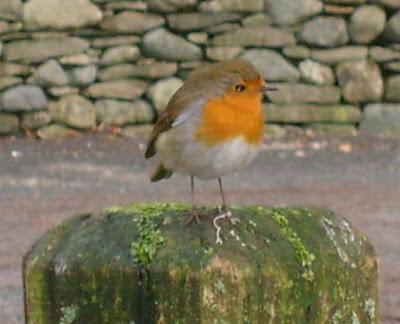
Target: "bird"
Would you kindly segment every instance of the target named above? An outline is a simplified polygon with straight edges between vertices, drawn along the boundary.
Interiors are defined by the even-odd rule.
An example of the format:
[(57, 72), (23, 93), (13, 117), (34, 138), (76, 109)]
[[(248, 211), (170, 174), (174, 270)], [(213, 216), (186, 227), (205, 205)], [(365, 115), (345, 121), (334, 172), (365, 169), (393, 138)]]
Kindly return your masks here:
[(159, 115), (149, 137), (145, 154), (145, 159), (157, 155), (159, 162), (149, 178), (153, 182), (169, 178), (174, 172), (190, 176), (191, 192), (191, 217), (188, 223), (198, 219), (202, 214), (196, 204), (194, 194), (194, 178), (205, 180), (217, 179), (222, 201), (222, 205), (218, 208), (219, 213), (214, 219), (214, 225), (217, 230), (217, 243), (223, 244), (219, 234), (221, 227), (217, 224), (217, 220), (227, 217), (233, 224), (239, 221), (227, 208), (223, 187), (222, 177), (247, 166), (256, 156), (262, 143), (264, 122), (262, 102), (264, 92), (277, 89), (267, 85), (257, 69), (252, 63), (243, 58), (236, 58), (225, 61), (204, 66), (190, 73), (184, 83), (172, 96), (163, 112)]

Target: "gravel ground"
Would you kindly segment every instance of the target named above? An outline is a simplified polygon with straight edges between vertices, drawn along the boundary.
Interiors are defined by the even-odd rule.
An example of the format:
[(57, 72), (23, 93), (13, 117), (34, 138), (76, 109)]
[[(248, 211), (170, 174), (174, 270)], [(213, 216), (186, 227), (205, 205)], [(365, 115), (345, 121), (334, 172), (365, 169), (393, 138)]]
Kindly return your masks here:
[[(189, 178), (175, 175), (168, 181), (153, 184), (148, 181), (148, 173), (154, 162), (143, 159), (144, 138), (140, 135), (129, 140), (107, 135), (91, 135), (84, 137), (55, 142), (47, 142), (24, 139), (0, 141), (0, 323), (24, 323), (21, 272), (21, 258), (30, 246), (50, 228), (69, 216), (78, 213), (96, 211), (108, 206), (138, 202), (174, 201), (189, 202)], [(250, 168), (223, 179), (228, 202), (235, 204), (290, 205), (310, 205), (327, 207), (345, 216), (358, 228), (367, 234), (375, 244), (380, 256), (380, 291), (381, 323), (400, 323), (400, 140), (385, 140), (374, 138), (339, 139), (335, 138), (292, 138), (266, 141), (262, 151)], [(219, 204), (218, 187), (216, 181), (206, 182), (197, 181), (197, 199), (202, 204)]]

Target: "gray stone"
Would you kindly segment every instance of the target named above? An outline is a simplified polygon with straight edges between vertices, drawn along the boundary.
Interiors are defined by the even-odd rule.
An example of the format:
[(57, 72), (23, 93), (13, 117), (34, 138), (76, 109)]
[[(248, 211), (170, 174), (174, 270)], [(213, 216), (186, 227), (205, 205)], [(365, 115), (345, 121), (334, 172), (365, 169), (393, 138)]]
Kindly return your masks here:
[(127, 1), (119, 1), (117, 2), (107, 2), (106, 5), (106, 9), (113, 10), (124, 10), (126, 9), (140, 11), (147, 11), (148, 9), (147, 3), (143, 1), (133, 1), (135, 2)]
[(324, 7), (324, 13), (329, 15), (348, 16), (352, 14), (354, 12), (355, 8), (356, 7), (345, 5), (325, 4)]
[(105, 7), (106, 9), (115, 10), (123, 10), (127, 9), (129, 10), (144, 11), (148, 10), (148, 8), (147, 3), (140, 1), (131, 2), (129, 1), (119, 1), (117, 2), (108, 2)]
[(357, 135), (357, 131), (356, 127), (352, 124), (338, 124), (316, 123), (312, 123), (307, 127), (306, 132), (307, 133), (313, 135), (313, 136), (317, 135), (332, 136), (330, 135), (337, 136), (344, 136), (346, 137), (351, 136), (355, 136)]
[(244, 50), (242, 47), (235, 47), (231, 46), (233, 47), (207, 47), (206, 52), (206, 57), (211, 60), (219, 61), (223, 61), (231, 59), (236, 57), (240, 55)]
[[(10, 29), (10, 24), (5, 21), (0, 21), (0, 34), (2, 34), (8, 32)], [(2, 52), (2, 44), (0, 41), (0, 56)]]
[(370, 47), (370, 57), (375, 61), (380, 63), (389, 61), (398, 60), (400, 59), (400, 51), (396, 49), (392, 48), (383, 47), (377, 46), (373, 46), (375, 47)]
[(309, 44), (319, 46), (325, 47), (338, 46), (343, 45), (347, 43), (349, 38), (347, 32), (347, 27), (346, 22), (343, 18), (327, 16), (318, 16), (304, 23), (300, 32), (300, 36), (302, 40)]
[(143, 33), (148, 30), (161, 25), (164, 24), (165, 20), (162, 16), (154, 14), (137, 12), (133, 11), (124, 11), (116, 15), (108, 17), (104, 19), (100, 26), (103, 29), (110, 31), (122, 32), (137, 33)]
[(48, 111), (34, 111), (36, 112), (24, 113), (22, 116), (21, 123), (21, 127), (24, 129), (29, 130), (33, 130), (43, 126), (49, 123), (50, 123), (51, 119), (50, 115)]
[(30, 75), (32, 71), (31, 67), (28, 65), (24, 65), (15, 63), (3, 62), (0, 61), (0, 75), (24, 76)]
[[(7, 33), (10, 33), (7, 38), (9, 40), (19, 39), (21, 38), (17, 36), (20, 35), (19, 32), (23, 33), (23, 23), (19, 21), (15, 21), (17, 22), (13, 22), (7, 23), (7, 26), (3, 25), (3, 29), (5, 27)], [(1, 16), (1, 12), (0, 14)], [(12, 33), (14, 34), (11, 34)]]
[(210, 0), (208, 1), (204, 1), (200, 3), (199, 9), (202, 11), (220, 12), (221, 11), (244, 12), (259, 12), (263, 11), (264, 7), (264, 0), (249, 0), (243, 1), (237, 0), (231, 1), (233, 0)]
[(20, 0), (1, 0), (0, 3), (0, 13), (3, 14), (10, 15), (15, 19), (19, 19), (22, 15), (23, 8), (22, 1)]
[(139, 139), (148, 138), (152, 130), (153, 126), (154, 125), (128, 125), (122, 129), (121, 135), (126, 138), (135, 139)]
[(374, 104), (369, 104), (364, 107), (364, 117), (360, 125), (360, 133), (365, 134), (382, 135), (387, 136), (400, 135), (400, 104), (391, 104), (378, 103)]
[(26, 29), (44, 29), (46, 28), (57, 29), (80, 28), (97, 24), (102, 18), (102, 12), (96, 5), (92, 4), (90, 0), (70, 0), (66, 1), (62, 0), (30, 0), (24, 4), (23, 16)]
[(201, 13), (193, 12), (195, 13), (190, 13), (172, 14), (167, 16), (168, 23), (171, 29), (179, 31), (188, 31), (197, 30), (227, 22), (236, 21), (240, 21), (241, 15), (237, 14), (224, 12), (218, 13)]
[(376, 0), (377, 3), (381, 4), (390, 8), (396, 8), (394, 9), (400, 8), (400, 0)]
[(146, 2), (149, 8), (150, 9), (154, 11), (165, 12), (180, 12), (185, 11), (185, 9), (195, 6), (197, 2), (197, 0), (147, 0)]
[(19, 120), (17, 116), (12, 114), (0, 113), (0, 134), (2, 135), (7, 134), (14, 133), (18, 130), (19, 126)]
[(140, 51), (138, 47), (133, 45), (120, 45), (122, 46), (112, 47), (110, 48), (105, 51), (100, 60), (101, 65), (102, 64), (107, 65), (125, 62), (131, 62), (137, 60), (140, 56)]
[(383, 68), (384, 68), (385, 71), (396, 72), (400, 72), (400, 62), (394, 61), (396, 62), (391, 62), (384, 64)]
[(17, 85), (17, 86), (10, 88), (6, 90), (0, 94), (0, 107), (5, 110), (12, 111), (28, 111), (36, 109), (40, 109), (45, 108), (47, 104), (47, 100), (43, 90), (39, 87), (32, 85)]
[(322, 12), (323, 6), (322, 2), (318, 0), (295, 0), (297, 1), (289, 0), (266, 0), (266, 10), (271, 16), (273, 20), (276, 24), (289, 25), (298, 23), (306, 19), (311, 16), (315, 15)]
[(44, 140), (57, 140), (62, 139), (67, 137), (76, 136), (80, 134), (82, 134), (81, 133), (75, 130), (62, 125), (57, 124), (53, 124), (51, 125), (47, 125), (42, 127), (38, 129), (37, 133), (38, 137)]
[(392, 15), (388, 22), (387, 21), (385, 32), (385, 36), (390, 40), (392, 40), (398, 42), (400, 41), (400, 11), (398, 11), (393, 15)]
[(191, 61), (189, 62), (183, 62), (179, 64), (179, 69), (198, 69), (206, 66), (211, 64), (211, 63), (204, 61)]
[(47, 89), (48, 93), (52, 95), (54, 97), (59, 97), (72, 94), (78, 94), (80, 89), (68, 86), (63, 86), (65, 87), (51, 87)]
[(287, 57), (295, 59), (302, 59), (309, 58), (311, 54), (311, 52), (309, 48), (305, 46), (298, 45), (296, 46), (291, 46), (283, 48), (283, 54)]
[(187, 39), (191, 42), (197, 44), (207, 44), (208, 40), (208, 34), (204, 32), (192, 32), (187, 35)]
[(89, 47), (89, 43), (83, 39), (75, 37), (63, 37), (59, 38), (49, 38), (30, 40), (23, 40), (15, 41), (5, 44), (4, 49), (4, 58), (8, 61), (21, 61), (25, 63), (33, 63), (40, 62), (52, 57), (55, 57), (84, 52)]
[(59, 58), (58, 61), (63, 65), (71, 66), (69, 65), (78, 66), (85, 66), (91, 64), (98, 63), (98, 61), (99, 61), (97, 57), (92, 57), (88, 55), (83, 53), (78, 53), (80, 54), (76, 54), (64, 56)]
[(209, 27), (205, 30), (210, 36), (214, 36), (215, 35), (224, 33), (228, 31), (232, 32), (233, 31), (240, 28), (242, 26), (238, 23), (225, 23), (221, 24)]
[(179, 64), (179, 76), (184, 79), (186, 79), (192, 71), (206, 66), (211, 64), (210, 62), (202, 61), (191, 61), (189, 62), (183, 62)]
[(119, 64), (111, 66), (101, 70), (98, 75), (99, 79), (103, 81), (123, 79), (134, 77), (134, 78), (141, 77), (147, 78), (156, 79), (173, 75), (177, 72), (177, 63), (157, 62), (153, 63), (148, 63), (135, 65), (133, 64)]
[(400, 101), (400, 75), (396, 75), (394, 76), (390, 76), (386, 79), (385, 98), (386, 100), (391, 101)]
[(287, 123), (303, 123), (318, 122), (357, 123), (361, 121), (362, 117), (362, 113), (358, 107), (350, 105), (326, 105), (298, 104), (294, 103), (286, 104), (273, 104), (265, 104), (265, 117), (268, 122)]
[(95, 83), (89, 86), (84, 92), (85, 95), (94, 98), (105, 98), (118, 99), (133, 100), (138, 98), (146, 91), (147, 87), (147, 82), (142, 81), (138, 80), (115, 80), (117, 81), (112, 81)]
[(95, 38), (91, 40), (91, 45), (95, 48), (101, 48), (114, 46), (136, 44), (140, 42), (141, 38), (137, 36), (130, 35), (128, 36), (121, 36), (107, 37)]
[(330, 67), (326, 65), (319, 63), (309, 59), (302, 61), (300, 61), (299, 68), (302, 79), (309, 83), (313, 83), (319, 85), (333, 85), (335, 82), (335, 77), (334, 73)]
[(383, 92), (383, 81), (380, 69), (376, 63), (364, 60), (360, 61), (355, 61), (342, 63), (337, 66), (336, 73), (339, 83), (342, 89), (343, 95), (347, 102), (356, 103), (372, 101), (377, 101), (381, 99)]
[(85, 86), (93, 83), (95, 80), (97, 76), (97, 66), (95, 65), (86, 65), (88, 66), (78, 67), (70, 70), (68, 73), (69, 84), (73, 86)]
[(365, 3), (368, 0), (324, 0), (325, 3), (331, 3), (343, 5), (357, 5)]
[(107, 99), (102, 100), (96, 100), (95, 105), (97, 116), (98, 123), (117, 126), (122, 126), (127, 124), (144, 123), (148, 123), (152, 121), (154, 116), (153, 111), (151, 107), (147, 102), (143, 100), (129, 101), (123, 101)]
[(181, 37), (171, 33), (164, 29), (157, 29), (147, 33), (143, 38), (143, 50), (146, 55), (163, 60), (176, 61), (189, 61), (202, 59), (203, 54), (201, 48), (196, 45), (189, 42)]
[(246, 27), (250, 27), (266, 25), (270, 25), (272, 21), (271, 17), (263, 13), (258, 13), (248, 16), (241, 21), (242, 25)]
[(330, 65), (334, 65), (341, 62), (352, 61), (366, 59), (368, 55), (368, 48), (364, 46), (347, 46), (339, 48), (331, 49), (326, 49), (318, 50), (316, 49), (311, 51), (311, 58), (322, 62)]
[(3, 76), (5, 77), (0, 77), (0, 91), (5, 90), (3, 89), (9, 88), (16, 85), (21, 84), (23, 81), (23, 79), (18, 77), (10, 76)]
[(284, 127), (282, 126), (281, 125), (268, 123), (264, 125), (264, 136), (267, 138), (281, 138), (287, 135), (287, 133)]
[(295, 39), (292, 33), (288, 31), (267, 26), (259, 26), (257, 27), (245, 27), (237, 29), (233, 31), (228, 32), (224, 34), (218, 35), (212, 40), (212, 45), (223, 46), (248, 46), (271, 47), (282, 47), (296, 44), (295, 43)]
[(286, 138), (301, 138), (305, 136), (305, 133), (304, 128), (301, 127), (301, 125), (287, 124), (283, 126), (284, 130), (286, 133)]
[(49, 103), (48, 108), (50, 115), (52, 120), (75, 128), (82, 129), (90, 129), (96, 126), (96, 111), (93, 104), (87, 99), (79, 95), (67, 95), (62, 97), (59, 101)]
[(368, 44), (377, 38), (383, 31), (385, 27), (386, 19), (386, 14), (384, 10), (377, 6), (371, 5), (366, 5), (357, 8), (350, 17), (348, 30), (350, 37), (354, 42), (364, 44)]
[(172, 95), (182, 86), (183, 82), (181, 79), (173, 77), (164, 79), (158, 81), (148, 88), (147, 95), (151, 101), (158, 112), (162, 112), (166, 107)]
[(244, 52), (241, 56), (254, 64), (260, 72), (262, 77), (269, 81), (271, 80), (278, 81), (276, 80), (289, 81), (295, 81), (299, 79), (299, 73), (297, 69), (289, 62), (278, 53), (272, 50), (262, 49), (251, 49)]
[(281, 103), (306, 103), (329, 104), (334, 104), (339, 102), (341, 97), (340, 89), (335, 86), (317, 86), (305, 84), (297, 83), (283, 83), (274, 85), (279, 90), (268, 93), (268, 97), (272, 102)]
[[(99, 58), (102, 54), (103, 53), (102, 49), (98, 48), (95, 48), (91, 47), (85, 51), (85, 54), (90, 57), (93, 61), (92, 63), (97, 63), (99, 62)], [(80, 54), (74, 54), (77, 56)], [(80, 65), (84, 65), (82, 64), (77, 64)]]
[(39, 66), (32, 76), (32, 81), (43, 86), (63, 86), (68, 84), (68, 76), (60, 65), (56, 60), (52, 59)]

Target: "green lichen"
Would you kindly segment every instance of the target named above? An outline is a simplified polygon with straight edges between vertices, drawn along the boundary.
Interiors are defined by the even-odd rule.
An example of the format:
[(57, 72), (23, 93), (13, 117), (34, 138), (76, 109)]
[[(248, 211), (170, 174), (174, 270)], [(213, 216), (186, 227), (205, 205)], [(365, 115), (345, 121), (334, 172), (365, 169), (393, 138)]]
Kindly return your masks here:
[(208, 248), (204, 248), (204, 255), (207, 257), (211, 256), (214, 252), (214, 251), (213, 247), (206, 247)]
[(307, 250), (306, 248), (295, 231), (289, 226), (289, 222), (285, 215), (280, 214), (277, 210), (271, 210), (272, 217), (277, 223), (279, 227), (281, 232), (284, 236), (292, 245), (296, 252), (297, 257), (301, 262), (301, 264), (304, 269), (302, 276), (305, 280), (309, 281), (313, 281), (314, 277), (314, 274), (312, 270), (312, 264), (315, 259), (315, 255)]
[(331, 321), (332, 324), (338, 324), (342, 323), (342, 313), (340, 309), (336, 309), (336, 310), (333, 315)]
[(220, 280), (218, 280), (218, 281), (214, 283), (214, 287), (219, 293), (224, 294), (226, 292), (226, 288), (224, 283)]
[(76, 305), (71, 305), (69, 306), (63, 306), (60, 308), (61, 316), (59, 322), (59, 324), (73, 324), (77, 316), (78, 308)]
[(162, 212), (159, 206), (151, 205), (142, 205), (134, 205), (132, 210), (138, 212), (138, 227), (139, 237), (137, 241), (131, 244), (131, 252), (135, 257), (137, 262), (144, 266), (148, 265), (154, 258), (160, 245), (161, 245), (166, 241), (161, 231), (155, 221), (155, 220)]
[[(167, 211), (171, 212), (182, 211), (188, 211), (188, 207), (185, 205), (177, 203), (160, 203), (152, 204), (138, 203), (127, 206), (119, 207), (120, 206), (106, 208), (103, 212), (107, 214), (121, 213), (126, 214), (130, 214), (135, 213), (137, 216), (139, 239), (131, 244), (131, 252), (138, 263), (144, 266), (148, 265), (154, 258), (158, 249), (165, 241), (164, 237), (156, 222), (157, 218)], [(171, 223), (171, 218), (167, 216), (163, 220), (163, 225), (167, 225)]]
[(375, 318), (376, 306), (375, 300), (374, 300), (370, 298), (366, 300), (364, 306), (364, 310), (368, 315), (368, 316), (372, 321)]
[(169, 211), (188, 211), (188, 206), (183, 204), (177, 203), (157, 203), (151, 204), (139, 203), (126, 206), (116, 206), (108, 207), (102, 211), (107, 214), (120, 213), (128, 214), (135, 213), (139, 213), (146, 216), (152, 217), (156, 217), (160, 215), (164, 212), (168, 210)]
[(360, 324), (360, 322), (356, 313), (353, 311), (351, 317), (351, 324)]

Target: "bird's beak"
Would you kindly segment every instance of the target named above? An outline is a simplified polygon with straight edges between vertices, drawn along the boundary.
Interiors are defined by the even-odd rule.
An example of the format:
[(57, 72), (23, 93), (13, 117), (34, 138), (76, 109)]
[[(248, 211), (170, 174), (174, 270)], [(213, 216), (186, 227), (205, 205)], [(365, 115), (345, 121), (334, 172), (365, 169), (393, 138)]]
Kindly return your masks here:
[(265, 85), (260, 88), (260, 92), (265, 92), (278, 91), (278, 88), (274, 86), (270, 85)]

